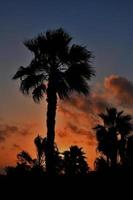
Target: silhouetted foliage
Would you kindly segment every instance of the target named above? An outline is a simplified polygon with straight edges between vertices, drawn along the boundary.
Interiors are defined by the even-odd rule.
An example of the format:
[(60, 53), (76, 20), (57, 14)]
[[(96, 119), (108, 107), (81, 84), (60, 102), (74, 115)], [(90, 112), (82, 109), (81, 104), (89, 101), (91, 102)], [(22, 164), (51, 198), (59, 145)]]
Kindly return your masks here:
[(128, 167), (132, 168), (133, 171), (133, 136), (132, 136), (128, 138), (127, 143), (127, 151), (126, 155), (127, 161), (126, 159)]
[(65, 175), (71, 175), (69, 176), (80, 175), (87, 175), (89, 171), (89, 169), (86, 159), (85, 161), (86, 156), (85, 158), (85, 154), (82, 149), (82, 148), (77, 147), (79, 146), (71, 146), (69, 150), (68, 150), (63, 153), (64, 157), (64, 171)]
[(23, 94), (26, 95), (32, 94), (34, 101), (38, 103), (42, 99), (44, 94), (46, 94), (48, 106), (47, 109), (47, 146), (46, 165), (48, 174), (52, 174), (54, 170), (53, 168), (54, 164), (54, 160), (53, 156), (54, 152), (55, 125), (56, 110), (57, 104), (57, 98), (63, 99), (69, 96), (71, 92), (75, 91), (84, 95), (88, 94), (89, 90), (88, 82), (95, 73), (90, 64), (92, 56), (91, 52), (86, 49), (86, 47), (74, 44), (72, 46), (71, 43), (72, 37), (61, 28), (51, 31), (47, 31), (46, 33), (42, 33), (35, 38), (25, 41), (24, 44), (33, 54), (33, 58), (30, 64), (26, 67), (21, 66), (18, 70), (12, 79), (20, 79), (20, 89)]
[[(46, 137), (43, 139), (39, 136), (37, 136), (34, 141), (35, 147), (36, 145), (37, 154), (37, 158), (33, 159), (28, 152), (24, 151), (21, 152), (17, 154), (17, 165), (14, 167), (7, 167), (6, 170), (7, 176), (17, 177), (22, 176), (20, 177), (33, 176), (41, 176), (46, 175), (46, 164), (45, 166), (46, 161), (47, 141)], [(54, 165), (53, 167), (54, 171), (54, 175), (63, 175), (68, 176), (83, 175), (87, 175), (89, 171), (89, 168), (86, 159), (85, 154), (82, 149), (77, 146), (72, 146), (68, 149), (70, 150), (65, 151), (62, 153), (60, 153), (56, 144), (54, 144), (54, 152), (53, 156), (54, 160)]]
[(6, 169), (5, 170), (8, 177), (21, 177), (19, 176), (23, 177), (26, 177), (30, 174), (31, 170), (30, 166), (25, 164), (26, 163), (20, 163), (22, 164), (16, 163), (18, 164), (14, 167), (10, 167), (12, 166), (6, 167)]
[(37, 158), (33, 159), (29, 153), (25, 151), (23, 151), (17, 154), (17, 163), (16, 167), (7, 167), (6, 170), (7, 175), (9, 176), (13, 175), (12, 176), (16, 175), (17, 176), (26, 176), (30, 175), (37, 176), (43, 175), (45, 171), (45, 155), (43, 147), (43, 139), (42, 137), (38, 135), (34, 140), (34, 143), (36, 148), (36, 152)]
[(38, 135), (34, 140), (35, 148), (36, 146), (37, 158), (37, 165), (41, 167), (42, 166), (44, 165), (44, 158), (45, 160), (44, 155), (44, 147), (45, 149), (44, 144), (44, 140), (46, 139), (44, 139), (40, 136)]
[(94, 128), (96, 131), (96, 136), (98, 141), (98, 145), (97, 149), (101, 152), (106, 156), (108, 165), (112, 166), (116, 166), (117, 162), (117, 158), (120, 157), (120, 161), (122, 165), (123, 164), (126, 162), (126, 143), (127, 137), (132, 130), (133, 130), (133, 126), (131, 121), (132, 117), (129, 115), (124, 114), (123, 111), (118, 112), (116, 108), (107, 108), (105, 113), (98, 114), (103, 121), (104, 125), (98, 125)]
[(94, 165), (95, 165), (95, 169), (98, 173), (99, 172), (105, 173), (109, 168), (109, 166), (106, 160), (101, 156), (102, 157), (96, 158)]

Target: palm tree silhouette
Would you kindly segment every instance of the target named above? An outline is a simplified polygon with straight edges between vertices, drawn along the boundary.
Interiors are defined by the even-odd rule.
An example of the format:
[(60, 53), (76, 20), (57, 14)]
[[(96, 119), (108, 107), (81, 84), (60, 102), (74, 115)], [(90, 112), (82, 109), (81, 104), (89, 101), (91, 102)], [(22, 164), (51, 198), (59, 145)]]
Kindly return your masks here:
[(19, 152), (17, 156), (18, 160), (18, 164), (21, 164), (29, 167), (30, 168), (36, 167), (40, 168), (44, 168), (45, 166), (45, 155), (44, 153), (45, 149), (44, 151), (43, 139), (42, 137), (38, 135), (34, 140), (34, 142), (36, 149), (36, 157), (34, 160), (31, 156), (27, 151), (21, 151), (20, 154)]
[(36, 159), (33, 159), (30, 154), (26, 151), (22, 150), (24, 151), (22, 151), (19, 153), (17, 155), (18, 162), (16, 163), (27, 167), (29, 168), (32, 168), (36, 162)]
[(69, 150), (63, 152), (64, 157), (63, 162), (64, 160), (64, 171), (65, 175), (71, 175), (69, 176), (78, 175), (87, 175), (88, 171), (89, 173), (89, 168), (87, 163), (86, 160), (85, 154), (82, 149), (77, 146), (71, 146)]
[(96, 158), (96, 159), (94, 163), (95, 169), (97, 172), (106, 172), (108, 168), (109, 167), (107, 161), (103, 158), (105, 157), (100, 156), (102, 157)]
[(104, 125), (97, 125), (94, 129), (96, 130), (96, 134), (98, 142), (98, 150), (102, 152), (105, 156), (106, 154), (108, 165), (109, 163), (109, 159), (111, 162), (111, 166), (116, 166), (118, 154), (120, 156), (121, 162), (123, 165), (126, 160), (126, 139), (129, 134), (133, 129), (132, 123), (131, 121), (132, 117), (129, 115), (123, 113), (125, 112), (121, 111), (120, 112), (115, 108), (107, 108), (105, 113), (98, 114), (103, 121)]
[(45, 160), (44, 155), (44, 147), (43, 143), (44, 139), (42, 137), (38, 135), (34, 140), (34, 143), (36, 148), (37, 158), (38, 166), (42, 166), (44, 163), (44, 158)]
[(70, 35), (61, 28), (52, 31), (48, 31), (45, 33), (39, 35), (35, 38), (24, 42), (25, 46), (33, 53), (33, 58), (30, 64), (26, 67), (20, 67), (17, 72), (12, 79), (20, 79), (21, 84), (20, 89), (23, 94), (28, 95), (31, 93), (35, 102), (40, 102), (44, 94), (46, 94), (48, 106), (47, 107), (47, 153), (46, 166), (48, 174), (52, 174), (54, 170), (53, 167), (54, 166), (53, 161), (54, 146), (55, 132), (55, 122), (57, 102), (58, 96), (61, 100), (69, 96), (71, 92), (75, 91), (84, 95), (88, 94), (89, 90), (88, 82), (95, 73), (91, 66), (90, 62), (92, 57), (91, 52), (84, 47), (76, 44), (70, 45), (72, 39)]
[(98, 125), (93, 129), (96, 130), (96, 138), (98, 142), (97, 147), (97, 149), (98, 151), (103, 153), (106, 157), (107, 163), (109, 167), (110, 159), (110, 147), (113, 148), (110, 146), (110, 142), (108, 136), (109, 135), (107, 130), (106, 129), (103, 125)]
[(128, 167), (132, 169), (133, 167), (133, 136), (132, 136), (128, 138), (127, 145), (127, 152), (126, 157), (127, 155), (127, 161)]

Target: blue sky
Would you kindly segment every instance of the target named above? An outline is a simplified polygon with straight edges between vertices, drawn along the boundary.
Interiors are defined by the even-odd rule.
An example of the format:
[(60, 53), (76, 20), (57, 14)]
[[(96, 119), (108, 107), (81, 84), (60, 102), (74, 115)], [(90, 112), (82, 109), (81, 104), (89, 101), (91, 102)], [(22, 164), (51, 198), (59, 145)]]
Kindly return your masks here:
[(108, 74), (113, 73), (119, 74), (127, 77), (132, 78), (133, 50), (133, 28), (132, 24), (133, 18), (133, 4), (132, 0), (123, 1), (117, 0), (81, 0), (66, 1), (54, 0), (35, 0), (23, 1), (11, 0), (13, 1), (7, 0), (1, 2), (0, 9), (0, 25), (1, 29), (0, 34), (0, 73), (5, 75), (3, 79), (15, 71), (15, 69), (20, 65), (25, 64), (30, 60), (29, 53), (25, 48), (21, 42), (25, 39), (34, 36), (40, 32), (62, 26), (74, 37), (74, 41), (88, 46), (88, 48), (94, 52), (95, 58), (95, 65), (97, 72), (97, 79), (101, 78)]

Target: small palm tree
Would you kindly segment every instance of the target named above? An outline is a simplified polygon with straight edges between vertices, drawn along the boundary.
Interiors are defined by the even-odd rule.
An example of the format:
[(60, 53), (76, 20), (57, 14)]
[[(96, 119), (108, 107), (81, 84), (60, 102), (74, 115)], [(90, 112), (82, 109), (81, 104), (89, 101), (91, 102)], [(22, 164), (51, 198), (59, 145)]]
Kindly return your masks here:
[(28, 152), (26, 151), (22, 151), (17, 155), (18, 163), (16, 163), (27, 167), (30, 169), (34, 166), (36, 160), (34, 159), (32, 159), (32, 158)]
[(104, 172), (105, 173), (109, 168), (109, 166), (107, 162), (104, 158), (105, 157), (100, 156), (98, 159), (97, 157), (94, 163), (95, 169), (95, 171), (100, 172)]
[(89, 90), (88, 82), (95, 73), (90, 64), (92, 56), (91, 52), (84, 47), (76, 44), (70, 45), (72, 39), (70, 35), (61, 28), (56, 30), (47, 32), (39, 35), (35, 38), (24, 42), (25, 46), (33, 53), (33, 58), (30, 64), (26, 67), (20, 67), (17, 72), (12, 79), (20, 79), (21, 84), (20, 89), (23, 94), (28, 95), (31, 93), (35, 102), (40, 102), (44, 94), (46, 94), (48, 106), (47, 107), (47, 156), (46, 163), (47, 173), (50, 174), (54, 172), (53, 165), (54, 167), (53, 160), (54, 145), (55, 133), (55, 122), (57, 102), (58, 96), (61, 100), (69, 96), (71, 92), (75, 91), (84, 95), (88, 94)]
[(109, 159), (111, 162), (111, 166), (115, 166), (116, 165), (118, 153), (121, 159), (121, 163), (122, 161), (123, 165), (126, 160), (126, 139), (129, 134), (133, 129), (132, 121), (131, 123), (132, 117), (129, 115), (123, 113), (125, 112), (121, 111), (120, 112), (115, 108), (107, 108), (105, 113), (98, 114), (103, 121), (104, 125), (98, 125), (94, 128), (96, 131), (97, 138), (98, 142), (98, 150), (102, 152), (105, 156), (106, 154), (108, 165), (109, 163)]
[(38, 166), (42, 166), (44, 163), (44, 153), (43, 138), (42, 137), (38, 135), (34, 140), (34, 142), (36, 149), (37, 156)]
[(71, 146), (70, 149), (64, 152), (63, 153), (64, 157), (63, 162), (64, 160), (64, 171), (65, 175), (87, 175), (88, 171), (89, 173), (89, 168), (87, 163), (86, 160), (85, 154), (82, 149), (77, 146)]
[(45, 151), (43, 143), (43, 139), (42, 137), (38, 135), (34, 140), (34, 142), (36, 149), (36, 157), (37, 155), (36, 159), (33, 159), (30, 154), (26, 151), (21, 151), (17, 156), (19, 165), (20, 164), (24, 164), (22, 165), (29, 166), (31, 168), (36, 167), (40, 168), (44, 168), (45, 160), (45, 155), (44, 151)]

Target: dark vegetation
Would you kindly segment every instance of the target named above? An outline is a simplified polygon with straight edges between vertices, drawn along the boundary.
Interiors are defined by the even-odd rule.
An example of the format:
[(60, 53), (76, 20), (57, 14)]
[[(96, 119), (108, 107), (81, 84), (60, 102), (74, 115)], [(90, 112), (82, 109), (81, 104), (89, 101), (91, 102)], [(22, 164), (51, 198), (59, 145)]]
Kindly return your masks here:
[[(75, 146), (70, 146), (69, 150), (60, 153), (56, 144), (54, 144), (53, 162), (54, 174), (51, 175), (52, 176), (78, 177), (76, 176), (84, 177), (100, 177), (113, 176), (128, 175), (128, 174), (132, 175), (133, 167), (133, 137), (130, 133), (133, 131), (132, 119), (130, 115), (124, 114), (124, 112), (118, 112), (116, 108), (107, 108), (105, 113), (101, 113), (99, 116), (103, 119), (103, 125), (97, 125), (94, 129), (96, 134), (97, 144), (97, 151), (99, 151), (99, 157), (95, 159), (94, 166), (94, 170), (90, 169), (86, 160), (85, 154), (82, 148)], [(8, 177), (46, 177), (50, 176), (47, 171), (46, 164), (47, 140), (45, 137), (44, 140), (41, 136), (37, 136), (34, 141), (34, 143), (36, 150), (36, 159), (32, 158), (28, 152), (24, 151), (18, 153), (17, 158), (17, 165), (14, 167), (7, 167), (6, 172)]]

